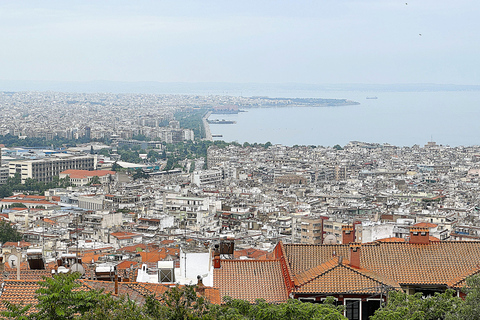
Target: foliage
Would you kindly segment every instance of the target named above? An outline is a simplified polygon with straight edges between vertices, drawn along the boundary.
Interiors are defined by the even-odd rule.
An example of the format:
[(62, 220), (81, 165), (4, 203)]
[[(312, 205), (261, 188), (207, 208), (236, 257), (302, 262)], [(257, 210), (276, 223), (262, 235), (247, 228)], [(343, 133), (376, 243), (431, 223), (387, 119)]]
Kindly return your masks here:
[(49, 146), (54, 148), (65, 147), (71, 147), (80, 144), (89, 142), (87, 137), (82, 137), (78, 139), (71, 139), (56, 137), (52, 140), (47, 140), (43, 138), (28, 137), (24, 139), (22, 139), (16, 136), (8, 134), (3, 136), (0, 135), (0, 144), (4, 144), (5, 146), (12, 147), (22, 146), (25, 147), (44, 147)]
[(432, 296), (424, 298), (420, 292), (413, 295), (409, 295), (403, 292), (393, 291), (389, 293), (387, 305), (383, 308), (377, 310), (371, 318), (373, 320), (425, 320), (448, 319), (449, 315), (456, 313), (462, 302), (461, 298), (455, 296), (455, 290), (448, 290), (442, 294), (437, 292)]
[(27, 206), (25, 204), (21, 203), (13, 203), (8, 207), (13, 208), (27, 208)]
[(131, 148), (128, 146), (123, 146), (120, 148), (118, 148), (117, 152), (120, 156), (120, 160), (122, 161), (134, 163), (143, 163), (143, 161), (140, 157), (139, 154), (140, 146), (132, 146)]
[(96, 152), (100, 155), (104, 155), (102, 156), (108, 157), (110, 154), (110, 150), (106, 148), (103, 148), (99, 150)]
[(4, 197), (12, 195), (14, 191), (21, 191), (19, 192), (27, 191), (31, 191), (32, 193), (36, 193), (43, 194), (46, 190), (54, 188), (65, 188), (71, 185), (70, 180), (68, 176), (61, 179), (57, 176), (53, 177), (51, 182), (41, 182), (34, 179), (28, 178), (26, 179), (24, 184), (21, 183), (20, 173), (16, 173), (14, 177), (9, 177), (5, 185), (0, 188), (0, 195)]
[(76, 314), (83, 314), (88, 311), (97, 307), (101, 300), (109, 298), (109, 294), (102, 294), (102, 292), (97, 290), (90, 290), (84, 291), (79, 289), (82, 285), (75, 281), (80, 277), (78, 273), (71, 274), (56, 274), (52, 278), (44, 277), (44, 280), (39, 282), (40, 287), (36, 292), (39, 302), (36, 307), (38, 311), (34, 316), (34, 319), (49, 319), (54, 320), (73, 319)]
[(90, 185), (101, 184), (100, 179), (98, 176), (93, 176), (91, 180), (89, 181), (88, 185)]
[(195, 161), (191, 161), (190, 166), (189, 173), (191, 173), (195, 171)]
[(128, 299), (130, 298), (120, 297), (119, 299), (115, 299), (109, 295), (107, 297), (103, 296), (94, 307), (88, 310), (76, 319), (89, 320), (105, 319), (114, 320), (125, 320), (129, 319), (142, 320), (146, 320), (151, 319), (135, 301)]
[(111, 169), (113, 171), (120, 171), (121, 167), (122, 168), (120, 165), (119, 166), (117, 162), (114, 162)]
[(20, 306), (5, 302), (4, 303), (7, 308), (1, 315), (8, 318), (37, 320), (50, 319), (54, 320), (79, 319), (89, 320), (98, 319), (123, 320), (129, 319), (142, 320), (164, 319), (171, 320), (193, 319), (204, 320), (254, 320), (291, 320), (295, 319), (304, 320), (310, 319), (325, 320), (344, 320), (343, 307), (336, 307), (333, 303), (333, 298), (329, 298), (322, 304), (303, 303), (297, 300), (290, 299), (285, 303), (271, 304), (259, 299), (254, 304), (241, 300), (226, 297), (223, 305), (212, 305), (201, 295), (196, 292), (196, 286), (175, 286), (166, 291), (159, 300), (153, 296), (147, 296), (144, 306), (140, 306), (136, 302), (124, 297), (118, 298), (98, 290), (84, 291), (80, 289), (81, 284), (77, 283), (78, 273), (73, 274), (62, 274), (56, 275), (52, 278), (46, 278), (39, 283), (41, 287), (36, 291), (39, 302), (36, 306), (38, 312), (25, 316), (31, 306)]
[(11, 319), (22, 320), (26, 320), (30, 318), (27, 316), (27, 312), (28, 312), (32, 305), (31, 304), (23, 305), (17, 305), (5, 300), (3, 302), (5, 306), (6, 310), (1, 313), (1, 315), (7, 318)]
[(460, 303), (458, 308), (454, 311), (449, 313), (445, 319), (451, 320), (456, 319), (464, 319), (469, 320), (478, 319), (480, 314), (480, 274), (477, 275), (469, 277), (466, 280), (467, 287), (463, 288), (463, 292), (467, 294), (464, 300)]
[(154, 150), (150, 150), (147, 155), (147, 158), (149, 162), (157, 162), (161, 157), (161, 156), (158, 152)]
[(138, 179), (146, 179), (150, 178), (150, 175), (146, 173), (141, 169), (137, 169), (133, 176), (132, 176), (134, 181)]
[(343, 150), (343, 149), (340, 145), (336, 144), (338, 145), (333, 146), (333, 149), (338, 150)]
[(11, 241), (16, 242), (14, 241), (19, 241), (22, 239), (22, 235), (12, 226), (7, 222), (2, 220), (1, 222), (0, 220), (0, 243), (4, 244), (3, 243)]
[(259, 298), (255, 304), (251, 304), (246, 301), (224, 297), (225, 305), (212, 308), (210, 314), (215, 319), (231, 319), (288, 320), (298, 319), (302, 320), (313, 319), (325, 319), (333, 320), (346, 319), (343, 315), (343, 307), (336, 307), (333, 303), (333, 298), (328, 299), (322, 304), (304, 303), (294, 299), (290, 299), (286, 303), (278, 304), (270, 304)]
[(202, 296), (197, 296), (194, 286), (187, 286), (181, 287), (177, 286), (171, 288), (163, 294), (160, 302), (152, 296), (148, 297), (145, 304), (146, 313), (155, 319), (167, 319), (171, 320), (180, 319), (205, 319), (208, 314), (210, 305), (206, 299)]
[(193, 130), (195, 137), (201, 138), (205, 138), (205, 131), (202, 118), (208, 112), (204, 109), (195, 109), (197, 110), (183, 111), (176, 112), (174, 116), (176, 120), (178, 120), (181, 126), (179, 127)]
[(151, 140), (149, 138), (142, 134), (140, 134), (132, 136), (132, 140), (143, 141), (147, 141)]

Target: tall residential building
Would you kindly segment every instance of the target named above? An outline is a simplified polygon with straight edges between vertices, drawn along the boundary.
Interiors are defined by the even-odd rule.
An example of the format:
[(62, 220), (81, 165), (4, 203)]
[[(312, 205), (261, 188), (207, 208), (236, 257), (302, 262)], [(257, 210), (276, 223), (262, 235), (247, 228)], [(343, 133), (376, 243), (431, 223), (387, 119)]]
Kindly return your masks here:
[(94, 170), (96, 161), (94, 156), (86, 155), (88, 156), (75, 156), (62, 154), (56, 157), (42, 158), (44, 159), (29, 160), (13, 161), (9, 162), (9, 176), (14, 177), (16, 173), (20, 174), (22, 183), (24, 183), (26, 179), (31, 178), (39, 181), (48, 182), (52, 181), (53, 177), (58, 176), (63, 171), (71, 169), (80, 170)]
[(319, 217), (301, 217), (301, 243), (310, 244), (323, 244), (323, 218)]
[(0, 185), (4, 184), (6, 183), (9, 176), (9, 168), (6, 166), (0, 166)]

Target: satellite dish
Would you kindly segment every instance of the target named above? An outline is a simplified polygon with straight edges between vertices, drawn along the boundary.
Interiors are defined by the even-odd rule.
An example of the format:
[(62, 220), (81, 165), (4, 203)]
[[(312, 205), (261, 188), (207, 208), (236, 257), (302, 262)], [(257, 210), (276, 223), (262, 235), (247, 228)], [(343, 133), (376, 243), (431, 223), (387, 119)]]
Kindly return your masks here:
[(76, 263), (71, 266), (71, 271), (74, 272), (79, 272), (81, 275), (82, 277), (85, 273), (85, 269), (80, 263)]
[(17, 256), (13, 254), (11, 254), (10, 256), (9, 254), (7, 261), (11, 269), (12, 268), (16, 268), (19, 262), (18, 256)]
[(329, 235), (327, 235), (324, 240), (324, 244), (336, 244), (337, 242), (335, 235), (331, 234)]

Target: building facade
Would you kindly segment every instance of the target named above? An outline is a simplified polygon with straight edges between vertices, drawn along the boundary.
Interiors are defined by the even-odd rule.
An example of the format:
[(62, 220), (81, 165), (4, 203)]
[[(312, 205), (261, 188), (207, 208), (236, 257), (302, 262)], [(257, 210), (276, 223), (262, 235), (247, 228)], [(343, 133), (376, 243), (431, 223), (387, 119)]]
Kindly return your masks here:
[(48, 182), (52, 181), (54, 176), (59, 176), (61, 172), (69, 169), (82, 170), (93, 170), (95, 167), (95, 157), (89, 155), (85, 156), (63, 156), (39, 159), (34, 160), (12, 161), (9, 164), (9, 176), (14, 177), (16, 173), (19, 173), (21, 178), (22, 183), (24, 183), (26, 179), (30, 178), (39, 181)]

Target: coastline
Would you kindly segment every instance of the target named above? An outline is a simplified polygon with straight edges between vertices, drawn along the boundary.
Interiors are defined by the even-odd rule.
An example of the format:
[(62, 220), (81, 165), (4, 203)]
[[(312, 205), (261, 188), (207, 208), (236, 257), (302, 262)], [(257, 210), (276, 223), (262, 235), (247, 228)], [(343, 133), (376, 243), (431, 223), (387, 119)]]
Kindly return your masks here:
[(212, 111), (208, 111), (202, 119), (203, 124), (205, 132), (205, 136), (204, 140), (211, 141), (213, 141), (213, 137), (211, 133), (209, 124), (208, 124), (207, 120), (210, 116), (212, 113)]

